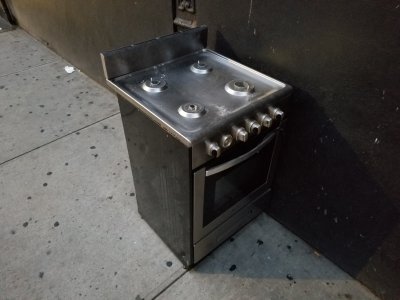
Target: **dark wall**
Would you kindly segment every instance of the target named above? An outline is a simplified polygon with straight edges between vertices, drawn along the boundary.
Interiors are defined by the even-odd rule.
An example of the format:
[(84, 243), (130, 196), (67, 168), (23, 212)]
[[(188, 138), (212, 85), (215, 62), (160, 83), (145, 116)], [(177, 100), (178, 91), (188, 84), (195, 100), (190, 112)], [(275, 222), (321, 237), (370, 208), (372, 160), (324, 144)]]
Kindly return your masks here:
[(77, 67), (99, 82), (104, 82), (104, 77), (100, 61), (100, 51), (107, 50), (150, 39), (162, 35), (168, 34), (173, 31), (172, 20), (172, 2), (160, 0), (147, 1), (143, 0), (121, 0), (117, 1), (99, 0), (60, 0), (56, 1), (40, 0), (6, 0), (19, 25), (31, 34), (44, 42), (50, 47)]
[(209, 46), (252, 67), (294, 85), (295, 90), (285, 148), (282, 154), (276, 181), (274, 199), (268, 212), (349, 273), (371, 288), (376, 294), (386, 299), (400, 299), (400, 224), (399, 220), (400, 198), (400, 3), (396, 1), (342, 1), (248, 0), (220, 1), (198, 0), (197, 23), (209, 25)]

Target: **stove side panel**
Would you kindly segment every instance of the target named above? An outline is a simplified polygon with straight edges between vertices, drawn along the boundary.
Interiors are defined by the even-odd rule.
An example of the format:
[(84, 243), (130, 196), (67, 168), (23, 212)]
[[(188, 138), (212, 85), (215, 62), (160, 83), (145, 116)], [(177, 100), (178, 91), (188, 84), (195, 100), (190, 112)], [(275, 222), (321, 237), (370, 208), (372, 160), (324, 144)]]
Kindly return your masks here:
[(142, 217), (182, 262), (186, 267), (192, 264), (192, 210), (191, 191), (192, 181), (190, 159), (190, 149), (186, 147), (168, 134), (127, 101), (119, 97), (119, 102), (132, 171), (135, 186), (138, 210)]

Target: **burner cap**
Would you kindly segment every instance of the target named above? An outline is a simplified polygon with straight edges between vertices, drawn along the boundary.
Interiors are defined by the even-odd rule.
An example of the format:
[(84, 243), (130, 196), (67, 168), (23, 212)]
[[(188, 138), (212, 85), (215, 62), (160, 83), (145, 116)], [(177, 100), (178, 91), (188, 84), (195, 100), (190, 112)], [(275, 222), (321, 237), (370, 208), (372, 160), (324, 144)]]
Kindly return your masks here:
[(199, 118), (206, 113), (205, 108), (203, 105), (194, 103), (185, 103), (178, 108), (178, 113), (182, 116), (186, 118)]
[(212, 68), (208, 65), (205, 63), (198, 60), (196, 63), (192, 64), (190, 68), (192, 72), (199, 74), (206, 74), (212, 71)]
[(254, 85), (247, 81), (241, 80), (232, 80), (225, 85), (225, 90), (230, 94), (236, 96), (247, 96), (254, 92)]
[(153, 78), (151, 78), (144, 81), (141, 86), (142, 86), (143, 90), (144, 90), (151, 93), (157, 93), (162, 91), (166, 89), (167, 87), (167, 83), (165, 80), (161, 79)]

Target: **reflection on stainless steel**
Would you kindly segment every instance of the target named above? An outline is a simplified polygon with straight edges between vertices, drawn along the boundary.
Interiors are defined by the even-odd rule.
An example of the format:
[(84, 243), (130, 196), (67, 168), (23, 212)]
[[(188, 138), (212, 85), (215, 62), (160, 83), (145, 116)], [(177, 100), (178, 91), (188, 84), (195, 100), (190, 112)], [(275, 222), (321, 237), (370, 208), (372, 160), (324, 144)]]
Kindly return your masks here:
[(207, 27), (201, 27), (142, 43), (102, 53), (102, 61), (108, 85), (117, 91), (137, 194), (138, 210), (142, 216), (174, 252), (186, 267), (193, 265), (261, 211), (260, 207), (269, 195), (280, 143), (280, 136), (286, 121), (284, 117), (291, 91), (290, 86), (205, 48), (207, 37)]

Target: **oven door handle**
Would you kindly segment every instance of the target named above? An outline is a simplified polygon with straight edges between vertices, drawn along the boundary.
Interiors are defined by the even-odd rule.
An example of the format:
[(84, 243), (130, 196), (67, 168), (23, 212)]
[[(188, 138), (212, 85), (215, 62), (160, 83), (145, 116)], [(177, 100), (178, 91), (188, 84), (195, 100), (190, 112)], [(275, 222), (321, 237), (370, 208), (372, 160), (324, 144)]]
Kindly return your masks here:
[(233, 167), (248, 159), (252, 156), (257, 153), (263, 148), (273, 139), (276, 134), (277, 133), (273, 133), (268, 136), (258, 145), (248, 152), (229, 161), (214, 167), (207, 170), (206, 169), (205, 175), (206, 177), (214, 175), (224, 171)]

